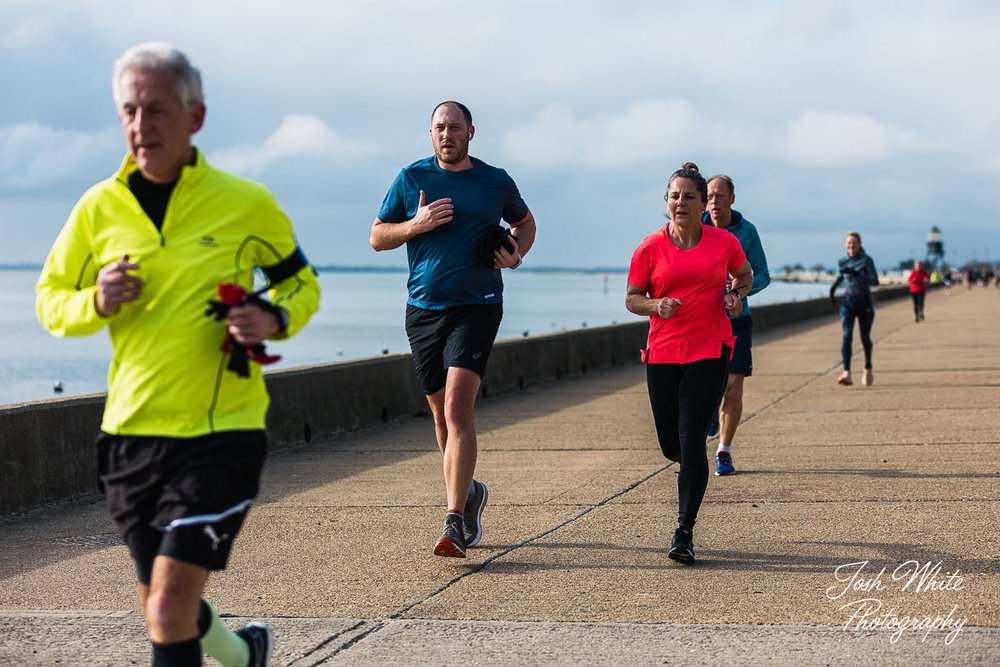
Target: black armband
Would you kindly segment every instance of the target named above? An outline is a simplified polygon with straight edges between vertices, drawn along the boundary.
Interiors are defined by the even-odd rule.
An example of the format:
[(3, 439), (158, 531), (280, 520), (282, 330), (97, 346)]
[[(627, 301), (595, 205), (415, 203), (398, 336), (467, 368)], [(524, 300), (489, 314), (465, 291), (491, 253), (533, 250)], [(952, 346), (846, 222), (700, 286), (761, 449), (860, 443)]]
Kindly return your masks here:
[(297, 274), (300, 270), (309, 265), (309, 263), (300, 247), (296, 247), (295, 251), (277, 264), (270, 266), (261, 268), (268, 280), (269, 285), (273, 286)]

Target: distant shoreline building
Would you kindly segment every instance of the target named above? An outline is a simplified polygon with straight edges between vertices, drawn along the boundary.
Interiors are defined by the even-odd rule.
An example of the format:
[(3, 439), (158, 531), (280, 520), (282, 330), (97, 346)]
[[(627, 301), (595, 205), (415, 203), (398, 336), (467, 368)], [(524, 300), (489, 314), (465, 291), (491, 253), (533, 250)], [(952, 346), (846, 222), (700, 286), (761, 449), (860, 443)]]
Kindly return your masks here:
[(944, 268), (944, 253), (943, 242), (941, 239), (941, 230), (936, 226), (932, 226), (930, 232), (928, 233), (927, 250), (925, 261), (926, 266), (931, 269), (940, 268)]

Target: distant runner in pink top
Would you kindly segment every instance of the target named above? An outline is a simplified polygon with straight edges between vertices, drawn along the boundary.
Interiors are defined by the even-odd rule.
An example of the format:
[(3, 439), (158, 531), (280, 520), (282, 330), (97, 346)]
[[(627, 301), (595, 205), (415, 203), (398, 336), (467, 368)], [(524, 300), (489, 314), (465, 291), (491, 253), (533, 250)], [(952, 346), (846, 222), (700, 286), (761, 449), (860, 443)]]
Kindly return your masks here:
[(930, 276), (923, 268), (921, 261), (915, 261), (913, 269), (909, 275), (907, 280), (909, 284), (909, 291), (913, 302), (915, 321), (920, 323), (924, 318), (924, 305), (927, 286), (930, 282)]
[(726, 311), (735, 316), (743, 310), (741, 299), (751, 289), (753, 273), (737, 238), (725, 230), (703, 225), (700, 219), (707, 203), (707, 183), (695, 164), (686, 163), (670, 176), (666, 197), (669, 223), (642, 242), (631, 259), (625, 307), (632, 313), (650, 317), (649, 337), (643, 355), (647, 371), (647, 386), (659, 443), (665, 457), (680, 464), (678, 475), (679, 511), (678, 524), (668, 556), (681, 563), (694, 563), (693, 528), (708, 483), (709, 469), (704, 437), (713, 415), (717, 412), (726, 384), (734, 339)]

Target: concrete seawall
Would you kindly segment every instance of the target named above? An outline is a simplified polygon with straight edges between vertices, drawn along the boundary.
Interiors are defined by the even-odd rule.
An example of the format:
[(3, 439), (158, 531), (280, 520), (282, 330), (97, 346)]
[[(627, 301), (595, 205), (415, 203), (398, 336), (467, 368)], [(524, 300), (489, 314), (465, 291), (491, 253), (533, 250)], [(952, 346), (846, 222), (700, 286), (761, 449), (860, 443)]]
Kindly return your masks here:
[[(407, 353), (351, 361), (309, 366), (268, 373), (266, 377), (272, 400), (267, 426), (274, 450), (317, 439), (384, 424), (420, 413), (427, 407)], [(105, 394), (14, 404), (0, 408), (0, 514), (93, 491), (97, 484), (92, 442), (99, 429)], [(585, 374), (590, 370), (639, 363), (639, 350), (644, 346), (648, 323), (640, 319), (633, 323), (572, 331), (498, 342), (494, 348), (481, 391), (482, 398)], [(818, 317), (836, 317), (827, 298), (753, 307), (755, 330), (764, 331)], [(876, 293), (877, 302), (907, 295), (906, 287), (885, 289)]]

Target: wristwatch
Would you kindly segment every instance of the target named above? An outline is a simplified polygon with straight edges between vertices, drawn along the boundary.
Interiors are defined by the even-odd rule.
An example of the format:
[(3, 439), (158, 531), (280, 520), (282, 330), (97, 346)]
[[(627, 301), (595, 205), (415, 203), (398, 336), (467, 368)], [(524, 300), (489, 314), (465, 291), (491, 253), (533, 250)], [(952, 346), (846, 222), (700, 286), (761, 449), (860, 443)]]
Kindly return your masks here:
[(516, 264), (508, 268), (512, 269), (517, 269), (522, 264), (523, 260), (523, 256), (519, 254), (518, 255), (518, 260)]
[(289, 322), (289, 318), (288, 311), (281, 307), (276, 307), (276, 314), (278, 319), (279, 327), (278, 333), (284, 332), (288, 328)]

